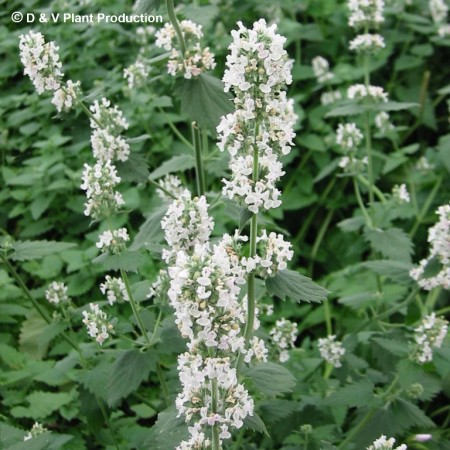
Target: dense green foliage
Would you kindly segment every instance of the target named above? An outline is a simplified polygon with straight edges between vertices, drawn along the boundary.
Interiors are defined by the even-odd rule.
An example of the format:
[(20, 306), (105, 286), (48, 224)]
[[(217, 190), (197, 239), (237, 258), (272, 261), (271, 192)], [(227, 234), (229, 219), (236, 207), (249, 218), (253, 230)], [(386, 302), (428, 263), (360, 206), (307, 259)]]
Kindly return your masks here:
[[(342, 90), (364, 78), (363, 61), (347, 48), (355, 33), (348, 27), (345, 2), (334, 0), (204, 0), (177, 2), (177, 14), (202, 24), (205, 44), (215, 53), (218, 64), (213, 73), (196, 80), (168, 77), (164, 62), (155, 62), (145, 86), (129, 90), (122, 70), (134, 62), (141, 47), (149, 59), (161, 54), (150, 38), (143, 44), (135, 31), (139, 24), (34, 23), (32, 28), (57, 43), (66, 76), (81, 81), (86, 102), (105, 96), (121, 108), (131, 127), (124, 133), (131, 144), (131, 159), (118, 165), (126, 211), (97, 225), (83, 214), (85, 197), (79, 186), (84, 162), (93, 163), (89, 140), (89, 119), (80, 111), (57, 114), (48, 94), (38, 95), (23, 72), (18, 49), (19, 35), (31, 29), (26, 23), (15, 24), (9, 19), (13, 11), (50, 11), (132, 13), (133, 2), (97, 1), (70, 6), (61, 1), (11, 1), (2, 3), (0, 31), (0, 125), (0, 252), (0, 449), (114, 449), (113, 433), (120, 449), (172, 449), (184, 438), (188, 429), (173, 407), (179, 387), (176, 358), (185, 348), (169, 305), (145, 298), (160, 269), (163, 238), (160, 222), (167, 209), (150, 181), (175, 172), (194, 193), (197, 185), (190, 123), (195, 119), (203, 128), (202, 142), (209, 148), (204, 161), (207, 197), (215, 223), (214, 238), (245, 225), (250, 216), (220, 195), (222, 177), (228, 177), (228, 154), (218, 152), (214, 130), (221, 116), (232, 108), (218, 81), (222, 77), (231, 31), (239, 20), (249, 25), (262, 16), (279, 24), (279, 33), (287, 37), (287, 51), (295, 61), (289, 94), (294, 100), (297, 115), (295, 147), (283, 160), (282, 206), (260, 217), (261, 223), (290, 237), (295, 255), (289, 270), (256, 285), (257, 297), (262, 304), (274, 303), (274, 315), (259, 314), (262, 326), (257, 335), (268, 341), (270, 329), (282, 316), (298, 324), (299, 336), (287, 362), (264, 362), (243, 370), (245, 385), (255, 399), (256, 413), (224, 445), (224, 449), (320, 449), (363, 450), (382, 434), (395, 437), (411, 449), (450, 450), (450, 349), (448, 337), (431, 361), (421, 365), (411, 359), (414, 330), (426, 314), (449, 315), (449, 290), (424, 291), (409, 277), (409, 270), (428, 254), (427, 229), (437, 221), (436, 209), (450, 200), (450, 129), (447, 99), (449, 93), (447, 60), (450, 38), (439, 38), (429, 15), (427, 1), (415, 0), (405, 7), (402, 1), (387, 1), (386, 20), (380, 29), (387, 47), (369, 61), (372, 82), (388, 91), (390, 100), (379, 109), (388, 110), (396, 129), (387, 136), (373, 134), (373, 176), (380, 193), (370, 206), (366, 178), (357, 181), (372, 224), (368, 225), (355, 193), (352, 176), (338, 168), (341, 154), (335, 143), (335, 128), (349, 119), (363, 129), (366, 109), (353, 103), (321, 104), (320, 96), (327, 89), (317, 84), (310, 61), (318, 55), (326, 57), (335, 75), (330, 87)], [(146, 329), (151, 337), (151, 346), (144, 346), (129, 303), (109, 305), (98, 288), (106, 273), (117, 275), (118, 270), (126, 271)], [(115, 337), (101, 347), (87, 335), (81, 313), (91, 301), (103, 305), (114, 319)], [(132, 245), (120, 256), (101, 256), (95, 244), (99, 232), (111, 225), (128, 227)], [(324, 363), (317, 348), (317, 339), (336, 334), (346, 350), (340, 369)], [(44, 299), (47, 286), (54, 280), (66, 282), (73, 307), (58, 311)], [(393, 186), (406, 183), (412, 201), (399, 205), (391, 194)], [(51, 431), (23, 443), (23, 438), (36, 420)], [(168, 20), (164, 2), (141, 2), (141, 8), (159, 6), (158, 13)], [(433, 439), (423, 443), (414, 440), (416, 433), (432, 433)], [(432, 169), (419, 169), (417, 163), (425, 155)]]

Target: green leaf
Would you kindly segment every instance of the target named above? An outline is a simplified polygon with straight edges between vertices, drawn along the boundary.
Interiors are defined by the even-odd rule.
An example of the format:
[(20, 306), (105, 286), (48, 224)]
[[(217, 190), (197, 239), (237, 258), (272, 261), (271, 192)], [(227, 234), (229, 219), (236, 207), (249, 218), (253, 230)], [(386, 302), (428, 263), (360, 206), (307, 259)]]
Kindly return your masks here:
[(15, 442), (19, 441), (23, 441), (24, 433), (23, 431), (16, 428), (5, 423), (0, 422), (0, 449), (9, 449), (11, 445)]
[(270, 438), (270, 436), (264, 423), (260, 416), (254, 412), (252, 416), (247, 416), (244, 420), (244, 427), (245, 427), (254, 431), (259, 432), (264, 434), (268, 437)]
[(370, 243), (373, 250), (377, 251), (387, 258), (392, 260), (409, 262), (411, 261), (411, 257), (413, 245), (410, 238), (402, 229), (396, 228), (391, 228), (386, 230), (365, 228), (365, 239)]
[(43, 241), (17, 241), (13, 243), (12, 248), (14, 252), (10, 256), (11, 259), (17, 261), (25, 261), (29, 260), (40, 259), (46, 256), (61, 252), (77, 245), (74, 243), (59, 242), (42, 240)]
[(167, 206), (163, 205), (152, 213), (141, 226), (131, 246), (130, 245), (130, 250), (134, 251), (146, 246), (151, 243), (158, 242), (162, 237), (163, 233), (161, 227), (161, 221), (167, 211)]
[(409, 353), (408, 342), (402, 341), (397, 340), (392, 338), (373, 338), (372, 341), (375, 342), (390, 353), (396, 356), (401, 357), (407, 357)]
[(253, 382), (256, 389), (260, 392), (270, 396), (274, 396), (290, 392), (296, 384), (296, 380), (290, 371), (281, 365), (270, 362), (264, 362), (250, 368), (245, 372), (245, 377)]
[(107, 390), (108, 404), (111, 406), (116, 404), (121, 399), (127, 396), (138, 388), (143, 381), (147, 379), (150, 372), (156, 369), (156, 355), (151, 349), (145, 352), (141, 352), (133, 349), (125, 352), (118, 358), (112, 367), (107, 385)]
[(158, 418), (155, 424), (151, 429), (148, 439), (146, 441), (146, 448), (151, 448), (157, 450), (166, 450), (175, 448), (183, 440), (187, 439), (189, 435), (187, 425), (182, 417), (178, 417), (178, 412), (175, 406), (171, 406), (158, 414)]
[(406, 109), (410, 109), (421, 106), (417, 103), (407, 102), (395, 102), (391, 101), (389, 102), (377, 104), (375, 108), (378, 111), (397, 111)]
[(410, 271), (414, 266), (408, 262), (401, 261), (383, 260), (377, 260), (375, 261), (369, 261), (362, 264), (365, 267), (380, 275), (385, 276), (390, 279), (400, 284), (405, 285), (411, 284), (412, 280), (409, 274)]
[(331, 406), (360, 407), (369, 405), (373, 399), (373, 394), (374, 384), (367, 379), (364, 379), (340, 388), (328, 398), (324, 399), (324, 404)]
[(143, 256), (140, 252), (128, 250), (118, 255), (113, 255), (105, 253), (98, 256), (91, 261), (95, 264), (102, 264), (106, 270), (123, 270), (127, 271), (136, 272), (139, 266), (143, 260)]
[(46, 418), (54, 412), (59, 410), (63, 406), (73, 401), (76, 395), (76, 391), (55, 393), (51, 392), (35, 391), (26, 397), (29, 404), (29, 407), (17, 406), (11, 409), (12, 416), (18, 418), (31, 418), (35, 420)]
[(252, 212), (247, 209), (249, 208), (243, 207), (240, 212), (239, 227), (239, 231), (242, 231), (245, 227), (249, 220), (252, 218), (253, 214)]
[(128, 160), (124, 162), (115, 162), (121, 181), (128, 181), (136, 183), (143, 183), (147, 182), (149, 175), (148, 165), (146, 159), (142, 154), (135, 152), (131, 152)]
[(104, 361), (99, 363), (94, 367), (87, 370), (83, 370), (78, 374), (77, 379), (88, 391), (106, 401), (107, 401), (108, 397), (107, 386), (105, 382), (111, 372), (111, 368), (112, 364), (107, 361)]
[(162, 0), (137, 0), (137, 1), (134, 6), (133, 10), (136, 15), (144, 14), (148, 14), (153, 12), (159, 9), (161, 1)]
[(150, 173), (149, 177), (151, 180), (155, 180), (164, 176), (171, 173), (177, 172), (181, 172), (195, 167), (195, 160), (193, 155), (189, 154), (184, 154), (180, 155), (177, 155), (164, 162), (161, 166)]
[(334, 108), (325, 115), (325, 117), (336, 117), (356, 115), (362, 114), (363, 112), (367, 111), (367, 107), (363, 105), (358, 104), (354, 102), (347, 104), (343, 104)]
[(189, 119), (198, 123), (201, 127), (206, 128), (215, 133), (221, 117), (232, 112), (234, 108), (233, 103), (230, 96), (224, 92), (224, 87), (222, 82), (218, 79), (208, 74), (203, 73), (199, 76), (188, 80), (184, 79), (181, 94), (181, 107), (182, 113), (187, 115)]
[(296, 301), (313, 302), (319, 303), (327, 298), (328, 291), (315, 283), (309, 278), (294, 271), (290, 270), (284, 270), (279, 272), (273, 277), (268, 277), (265, 282), (268, 293), (273, 296), (276, 296), (283, 300), (288, 297)]
[(450, 173), (450, 134), (446, 134), (448, 135), (442, 136), (439, 140), (438, 149), (440, 158), (448, 172)]
[(391, 404), (391, 409), (396, 419), (396, 425), (402, 428), (402, 430), (406, 430), (415, 427), (427, 429), (429, 428), (433, 428), (436, 426), (432, 420), (428, 418), (426, 414), (416, 405), (402, 398), (399, 398)]
[(279, 399), (275, 398), (260, 403), (260, 407), (267, 422), (272, 424), (286, 418), (294, 412), (298, 407), (298, 403), (290, 400), (283, 399)]
[(7, 448), (10, 450), (57, 450), (66, 449), (65, 444), (73, 439), (73, 436), (64, 434), (60, 435), (48, 431), (29, 440), (25, 441), (20, 442)]
[(337, 225), (342, 231), (347, 232), (351, 232), (359, 230), (365, 223), (365, 220), (363, 216), (360, 216), (356, 217), (345, 219), (338, 223)]

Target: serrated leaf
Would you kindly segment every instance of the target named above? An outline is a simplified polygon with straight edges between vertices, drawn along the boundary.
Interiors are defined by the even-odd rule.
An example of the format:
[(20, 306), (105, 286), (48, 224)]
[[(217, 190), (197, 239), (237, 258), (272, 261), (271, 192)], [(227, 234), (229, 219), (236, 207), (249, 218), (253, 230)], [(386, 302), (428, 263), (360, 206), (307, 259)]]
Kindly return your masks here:
[(215, 133), (221, 117), (232, 112), (234, 108), (231, 98), (228, 94), (224, 93), (224, 85), (219, 79), (207, 74), (203, 73), (199, 76), (188, 80), (184, 79), (181, 94), (181, 107), (182, 113), (187, 115), (189, 119), (198, 123), (200, 127), (206, 128)]
[(273, 277), (268, 277), (265, 282), (268, 293), (273, 296), (276, 296), (283, 300), (288, 297), (295, 301), (314, 302), (319, 303), (324, 300), (325, 300), (329, 291), (318, 285), (309, 278), (294, 271), (290, 270), (282, 270)]
[(133, 241), (132, 245), (130, 246), (130, 250), (134, 251), (146, 246), (151, 243), (158, 242), (163, 235), (161, 225), (161, 221), (167, 211), (167, 206), (163, 205), (152, 213), (140, 227), (138, 232)]
[(390, 338), (373, 338), (372, 341), (375, 342), (390, 353), (396, 356), (401, 357), (406, 357), (409, 353), (408, 342), (404, 342)]
[(156, 355), (151, 349), (145, 352), (141, 352), (133, 349), (125, 352), (116, 360), (111, 370), (107, 385), (107, 399), (110, 406), (115, 404), (121, 399), (127, 396), (138, 388), (143, 381), (147, 379), (150, 372), (156, 369)]
[(135, 15), (147, 14), (151, 13), (159, 9), (161, 1), (162, 0), (137, 0), (137, 1), (134, 6), (133, 10)]
[(270, 436), (265, 425), (263, 421), (258, 414), (254, 413), (253, 414), (252, 416), (247, 416), (244, 420), (244, 427), (245, 427), (254, 431), (259, 432), (264, 434), (268, 437), (270, 438)]
[(385, 276), (400, 284), (406, 285), (410, 284), (412, 280), (409, 274), (410, 271), (413, 267), (413, 265), (407, 262), (402, 261), (382, 260), (377, 260), (375, 261), (369, 261), (362, 264), (365, 267), (380, 275)]
[(17, 406), (11, 409), (11, 413), (13, 417), (22, 418), (31, 418), (35, 420), (46, 418), (54, 412), (60, 409), (64, 405), (66, 405), (74, 400), (75, 395), (75, 391), (69, 392), (61, 392), (55, 393), (51, 392), (35, 391), (26, 397), (29, 404), (29, 407)]
[(139, 266), (143, 260), (143, 256), (140, 252), (128, 250), (118, 255), (105, 254), (101, 254), (91, 261), (95, 264), (102, 264), (106, 270), (122, 270), (127, 271), (136, 272)]
[(366, 379), (364, 379), (340, 388), (328, 398), (324, 399), (324, 404), (331, 406), (337, 406), (354, 407), (367, 406), (373, 399), (373, 391), (374, 387), (373, 383)]
[(410, 262), (413, 246), (410, 238), (402, 229), (396, 228), (391, 228), (386, 230), (376, 229), (371, 229), (367, 228), (364, 233), (366, 240), (370, 243), (373, 250), (380, 252), (384, 256), (392, 260)]
[(29, 260), (40, 259), (45, 256), (55, 254), (76, 246), (76, 244), (74, 243), (59, 242), (42, 240), (43, 241), (17, 241), (13, 243), (12, 248), (14, 252), (10, 256), (11, 259), (17, 261), (25, 261)]
[(250, 368), (245, 372), (245, 377), (253, 381), (255, 388), (260, 392), (270, 396), (274, 396), (290, 392), (296, 384), (296, 380), (290, 371), (281, 365), (270, 362), (264, 362)]
[(108, 397), (107, 392), (107, 386), (105, 382), (110, 374), (112, 364), (107, 361), (103, 361), (98, 364), (94, 367), (88, 370), (84, 370), (79, 373), (77, 377), (79, 381), (88, 391), (106, 401)]
[(298, 403), (290, 400), (282, 399), (272, 399), (260, 403), (260, 407), (263, 413), (263, 415), (268, 423), (274, 423), (286, 418), (294, 412), (298, 407)]
[(416, 405), (402, 398), (399, 398), (393, 402), (391, 406), (391, 410), (394, 415), (396, 419), (396, 424), (404, 430), (411, 429), (409, 428), (415, 427), (428, 429), (429, 428), (433, 428), (436, 426), (432, 420)]
[(161, 166), (150, 173), (149, 177), (151, 180), (155, 180), (164, 176), (171, 173), (177, 172), (181, 172), (195, 167), (195, 159), (193, 155), (189, 154), (183, 154), (174, 156), (168, 160), (161, 164)]
[(146, 441), (147, 448), (151, 448), (157, 450), (165, 450), (177, 447), (180, 442), (189, 436), (187, 425), (182, 417), (178, 417), (178, 412), (175, 406), (171, 406), (158, 414), (158, 418), (155, 424), (151, 429), (149, 437)]

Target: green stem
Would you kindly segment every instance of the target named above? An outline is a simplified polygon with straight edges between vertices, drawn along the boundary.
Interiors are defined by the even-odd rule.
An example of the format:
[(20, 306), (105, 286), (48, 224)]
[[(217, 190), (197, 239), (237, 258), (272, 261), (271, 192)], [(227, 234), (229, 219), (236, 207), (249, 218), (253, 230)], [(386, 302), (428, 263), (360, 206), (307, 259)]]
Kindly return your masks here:
[(168, 12), (169, 19), (175, 30), (180, 46), (182, 53), (183, 59), (184, 59), (186, 52), (186, 45), (183, 34), (180, 27), (175, 13), (174, 4), (173, 0), (166, 0), (166, 5)]
[(364, 205), (359, 188), (357, 181), (353, 178), (353, 183), (357, 201), (366, 221), (366, 224), (370, 227), (368, 228), (373, 228), (372, 221)]
[[(385, 203), (386, 202), (386, 198), (382, 191), (374, 184), (372, 187), (374, 192), (374, 193), (382, 203)], [(370, 185), (370, 182), (362, 175), (358, 175), (357, 178), (361, 183), (367, 187), (371, 186)]]
[(192, 125), (193, 147), (194, 147), (195, 159), (196, 180), (197, 186), (197, 194), (200, 196), (205, 193), (205, 176), (203, 166), (202, 156), (200, 135), (199, 130), (195, 122), (193, 122)]
[(324, 304), (324, 312), (326, 327), (327, 336), (329, 336), (333, 334), (332, 330), (331, 313), (330, 309), (329, 300), (327, 299), (325, 299)]
[(443, 288), (439, 287), (430, 291), (425, 302), (426, 310), (430, 312), (432, 312), (434, 309), (435, 304)]
[(100, 409), (103, 417), (111, 434), (114, 444), (117, 450), (120, 450), (120, 448), (116, 437), (114, 432), (113, 431), (108, 415), (101, 400), (99, 399), (97, 395), (95, 395), (95, 398)]
[(139, 308), (133, 297), (130, 286), (127, 274), (122, 268), (120, 271), (122, 279), (124, 282), (129, 299), (129, 302), (131, 306), (134, 316), (144, 338), (148, 346), (152, 345), (151, 344), (149, 337), (141, 317), (139, 313)]
[(194, 150), (192, 143), (188, 141), (182, 133), (181, 133), (170, 119), (169, 117), (161, 107), (158, 107), (158, 111), (164, 116), (164, 118), (171, 129), (174, 133), (185, 145)]
[(321, 244), (330, 224), (332, 218), (334, 214), (334, 210), (329, 210), (322, 224), (313, 246), (310, 259), (311, 258), (309, 266), (309, 276), (312, 277), (313, 273), (314, 261), (316, 257)]
[[(212, 428), (212, 450), (221, 450), (219, 434), (219, 427), (217, 423), (215, 423)], [(212, 382), (212, 390), (211, 394), (212, 400), (212, 412), (215, 413), (217, 412), (218, 402), (218, 392), (217, 379), (213, 379)]]
[(423, 219), (427, 213), (440, 187), (443, 181), (443, 176), (441, 175), (436, 182), (436, 183), (429, 195), (412, 228), (410, 232), (410, 237), (413, 238), (417, 231)]
[(159, 309), (158, 317), (157, 318), (153, 331), (150, 341), (150, 346), (153, 344), (155, 337), (161, 321), (162, 315), (162, 309)]

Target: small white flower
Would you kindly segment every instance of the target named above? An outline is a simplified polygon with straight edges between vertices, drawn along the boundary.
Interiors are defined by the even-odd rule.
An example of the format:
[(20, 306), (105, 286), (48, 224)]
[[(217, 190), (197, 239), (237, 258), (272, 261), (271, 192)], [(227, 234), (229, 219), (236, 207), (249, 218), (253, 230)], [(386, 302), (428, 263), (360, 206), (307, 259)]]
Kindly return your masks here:
[(374, 86), (369, 86), (367, 87), (363, 84), (357, 84), (349, 87), (347, 91), (347, 95), (348, 99), (363, 100), (370, 100), (375, 103), (382, 103), (388, 101), (388, 96), (382, 87)]
[(356, 151), (363, 139), (363, 135), (359, 128), (357, 127), (355, 123), (348, 123), (344, 124), (339, 124), (336, 133), (336, 143), (346, 152), (352, 152)]
[(275, 326), (271, 329), (270, 334), (272, 343), (277, 350), (279, 354), (279, 358), (280, 362), (285, 362), (289, 359), (289, 355), (288, 350), (294, 347), (298, 332), (297, 324), (286, 319), (283, 318), (276, 321)]
[(101, 345), (108, 338), (114, 333), (113, 325), (108, 322), (107, 314), (103, 312), (97, 304), (90, 303), (89, 307), (90, 311), (82, 311), (83, 317), (83, 323), (86, 325), (89, 336), (94, 338)]
[(318, 346), (320, 354), (323, 359), (337, 368), (342, 366), (341, 360), (345, 353), (345, 348), (343, 347), (341, 342), (335, 340), (337, 336), (331, 335), (326, 338), (322, 338), (318, 340)]
[(402, 203), (409, 203), (410, 201), (410, 196), (405, 183), (404, 185), (404, 183), (400, 185), (395, 185), (392, 190), (392, 193), (393, 197), (397, 202)]
[(386, 135), (387, 134), (391, 131), (395, 129), (394, 125), (390, 122), (390, 117), (388, 113), (384, 111), (380, 111), (375, 117), (374, 121), (376, 126), (382, 135)]
[(334, 74), (330, 70), (329, 63), (326, 59), (321, 56), (318, 56), (312, 59), (312, 66), (314, 74), (316, 78), (319, 83), (325, 83), (330, 80), (334, 78)]
[(130, 239), (126, 228), (122, 228), (115, 230), (108, 230), (104, 232), (100, 235), (96, 246), (104, 253), (108, 252), (112, 254), (119, 254), (123, 252), (126, 248), (126, 243)]
[(127, 82), (129, 89), (138, 88), (144, 85), (149, 75), (150, 69), (146, 64), (144, 64), (143, 60), (138, 59), (135, 63), (124, 69), (123, 75)]
[(117, 301), (129, 301), (129, 297), (126, 288), (125, 284), (122, 279), (123, 278), (113, 277), (106, 275), (104, 283), (100, 284), (100, 288), (101, 292), (107, 296), (108, 301), (111, 306)]
[(417, 345), (416, 346), (413, 357), (418, 362), (422, 364), (426, 362), (432, 361), (433, 353), (433, 349), (441, 347), (448, 331), (448, 321), (443, 318), (437, 317), (434, 312), (424, 318), (421, 323), (421, 325), (414, 330), (415, 333), (414, 338)]
[(428, 5), (429, 3), (429, 9), (434, 23), (437, 24), (441, 24), (445, 23), (447, 19), (448, 9), (449, 9), (444, 0), (429, 0)]
[(373, 444), (368, 447), (367, 446), (367, 450), (407, 450), (407, 445), (403, 444), (399, 446), (394, 449), (395, 442), (394, 438), (387, 439), (386, 436), (382, 435), (382, 436), (373, 442)]
[(35, 437), (48, 431), (47, 429), (43, 427), (43, 425), (38, 422), (35, 422), (32, 427), (30, 431), (25, 435), (23, 440), (26, 441), (27, 441)]
[(350, 12), (349, 21), (349, 26), (357, 29), (367, 27), (378, 27), (384, 20), (383, 14), (384, 4), (384, 0), (348, 0), (348, 8)]
[(64, 283), (55, 281), (50, 284), (45, 292), (45, 296), (48, 301), (56, 305), (62, 303), (69, 302), (69, 298), (67, 292), (67, 287)]
[[(162, 178), (158, 180), (158, 184), (164, 189), (177, 198), (179, 198), (183, 193), (185, 189), (183, 188), (181, 180), (176, 175), (168, 174)], [(161, 189), (157, 189), (157, 193), (160, 198), (166, 201), (172, 201), (173, 199)]]
[(322, 105), (328, 105), (336, 102), (342, 98), (342, 95), (340, 91), (336, 90), (328, 92), (326, 92), (322, 93), (321, 96), (320, 100)]
[(74, 82), (72, 80), (68, 80), (66, 84), (55, 91), (53, 96), (52, 103), (55, 105), (58, 112), (66, 112), (73, 108), (81, 95), (81, 85), (80, 81)]
[(375, 53), (384, 48), (385, 48), (385, 44), (384, 39), (381, 35), (377, 34), (372, 34), (369, 33), (356, 36), (349, 44), (349, 49), (358, 53)]

